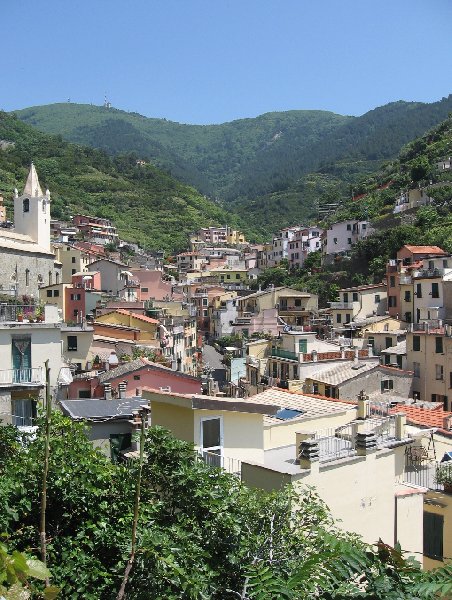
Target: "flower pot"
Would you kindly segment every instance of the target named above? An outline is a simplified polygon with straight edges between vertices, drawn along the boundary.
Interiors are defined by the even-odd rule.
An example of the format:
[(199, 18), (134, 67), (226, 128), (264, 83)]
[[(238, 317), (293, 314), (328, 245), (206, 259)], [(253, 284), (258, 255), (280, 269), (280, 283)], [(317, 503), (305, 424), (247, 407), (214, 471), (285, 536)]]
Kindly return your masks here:
[(23, 322), (24, 317), (23, 314), (17, 314), (17, 321), (19, 322)]

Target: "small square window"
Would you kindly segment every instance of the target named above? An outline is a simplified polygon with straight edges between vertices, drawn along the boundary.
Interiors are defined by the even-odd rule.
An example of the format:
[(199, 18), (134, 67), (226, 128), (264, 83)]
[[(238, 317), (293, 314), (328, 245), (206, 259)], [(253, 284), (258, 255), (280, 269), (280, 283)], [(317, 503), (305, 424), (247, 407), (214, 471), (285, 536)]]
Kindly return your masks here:
[(67, 339), (67, 350), (70, 351), (77, 351), (78, 346), (77, 341), (77, 336), (68, 336)]
[(46, 294), (48, 298), (49, 297), (52, 297), (52, 290), (47, 290)]

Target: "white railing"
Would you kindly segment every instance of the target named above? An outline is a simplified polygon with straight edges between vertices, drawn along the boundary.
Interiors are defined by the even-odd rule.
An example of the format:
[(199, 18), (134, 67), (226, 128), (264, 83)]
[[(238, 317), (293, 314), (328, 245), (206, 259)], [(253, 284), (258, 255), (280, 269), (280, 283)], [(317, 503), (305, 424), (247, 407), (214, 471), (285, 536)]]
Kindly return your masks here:
[(315, 433), (314, 438), (318, 443), (319, 449), (319, 462), (326, 462), (355, 455), (356, 429), (352, 424), (348, 424), (335, 429), (333, 428), (320, 430)]
[(342, 302), (336, 301), (338, 302), (330, 302), (330, 308), (333, 309), (345, 309), (352, 310), (353, 308), (353, 302)]
[(369, 418), (364, 421), (364, 431), (374, 433), (376, 437), (377, 446), (383, 446), (396, 439), (396, 419), (395, 415), (379, 418)]
[(203, 462), (209, 466), (223, 469), (223, 470), (240, 478), (241, 478), (241, 461), (238, 459), (220, 455), (212, 452), (204, 451), (200, 450), (198, 454), (200, 458)]
[(4, 370), (0, 370), (0, 385), (8, 385), (28, 383), (33, 384), (44, 384), (44, 371), (42, 367), (38, 367), (36, 368), (10, 369)]

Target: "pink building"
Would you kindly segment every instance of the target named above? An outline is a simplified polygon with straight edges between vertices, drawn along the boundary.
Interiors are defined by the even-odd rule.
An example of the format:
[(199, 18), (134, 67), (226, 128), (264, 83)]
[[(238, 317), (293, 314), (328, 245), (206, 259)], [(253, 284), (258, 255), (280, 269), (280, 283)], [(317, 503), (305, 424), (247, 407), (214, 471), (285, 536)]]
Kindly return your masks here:
[(309, 253), (321, 250), (321, 238), (323, 230), (317, 227), (308, 227), (295, 232), (293, 239), (289, 241), (288, 250), (289, 266), (302, 268), (305, 260)]
[(162, 271), (157, 270), (135, 269), (130, 269), (134, 280), (138, 281), (140, 285), (140, 291), (139, 300), (144, 301), (152, 299), (160, 301), (172, 298), (172, 286), (170, 282), (162, 279)]
[(69, 388), (69, 398), (105, 398), (106, 384), (111, 388), (112, 397), (120, 397), (119, 384), (126, 384), (125, 396), (129, 397), (139, 395), (144, 387), (155, 389), (165, 388), (166, 390), (178, 393), (197, 394), (201, 393), (201, 379), (171, 369), (143, 358), (139, 358), (130, 362), (124, 363), (110, 370), (100, 373), (91, 372), (75, 377)]

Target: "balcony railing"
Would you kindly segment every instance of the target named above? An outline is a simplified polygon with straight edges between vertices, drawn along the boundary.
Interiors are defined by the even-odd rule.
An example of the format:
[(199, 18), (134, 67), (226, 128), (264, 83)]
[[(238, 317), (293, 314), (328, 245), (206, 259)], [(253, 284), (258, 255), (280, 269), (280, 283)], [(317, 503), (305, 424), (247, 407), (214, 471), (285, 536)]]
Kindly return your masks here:
[(401, 482), (409, 483), (432, 490), (440, 491), (444, 490), (444, 484), (436, 481), (437, 473), (439, 469), (448, 472), (448, 479), (452, 481), (452, 464), (448, 465), (447, 463), (431, 462), (426, 464), (407, 464), (401, 477), (399, 478)]
[(274, 357), (282, 358), (291, 360), (298, 361), (298, 356), (299, 355), (294, 352), (280, 348), (272, 348), (271, 351), (271, 356)]
[(403, 275), (405, 276), (400, 276), (400, 280), (399, 280), (401, 285), (409, 285), (412, 283), (412, 279), (411, 276)]
[(30, 368), (14, 369), (0, 370), (0, 385), (29, 384), (33, 384), (35, 385), (44, 383), (44, 372), (42, 367), (38, 367), (36, 368)]
[(330, 302), (330, 308), (333, 309), (339, 310), (344, 309), (349, 310), (353, 310), (353, 302)]
[(422, 269), (418, 270), (413, 273), (413, 277), (418, 278), (438, 278), (443, 276), (444, 274), (444, 269), (442, 268), (433, 268), (431, 269)]
[(5, 304), (0, 304), (0, 322), (17, 322), (21, 320), (28, 320), (31, 318), (35, 319), (35, 312), (38, 307), (35, 305), (23, 305), (9, 304), (3, 303)]
[(320, 462), (327, 462), (355, 455), (358, 430), (364, 433), (374, 433), (376, 438), (377, 447), (384, 447), (396, 440), (396, 419), (394, 415), (389, 417), (375, 418), (369, 418), (362, 422), (354, 422), (335, 428), (320, 430), (315, 433), (314, 439), (318, 442)]
[(204, 451), (200, 450), (198, 454), (199, 458), (206, 464), (209, 466), (222, 469), (228, 473), (232, 474), (241, 479), (241, 461), (238, 459), (224, 456), (212, 452)]

